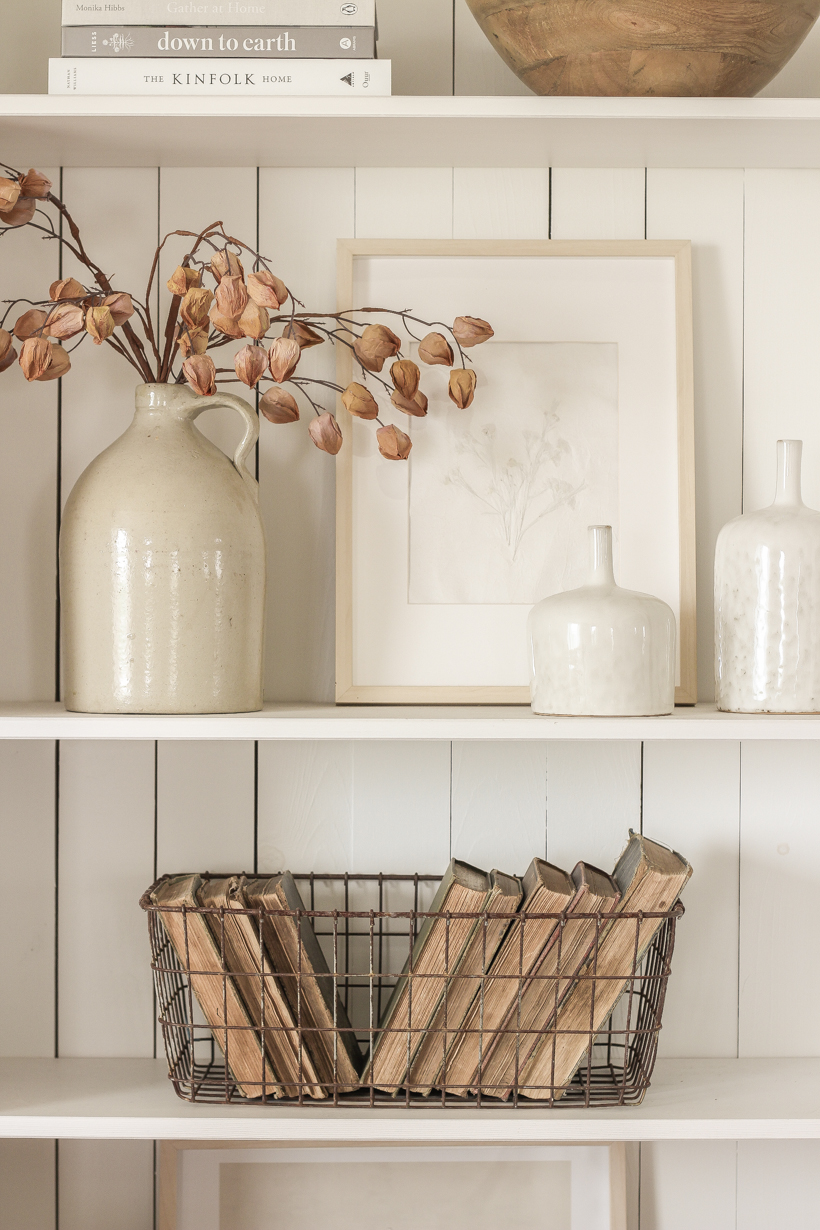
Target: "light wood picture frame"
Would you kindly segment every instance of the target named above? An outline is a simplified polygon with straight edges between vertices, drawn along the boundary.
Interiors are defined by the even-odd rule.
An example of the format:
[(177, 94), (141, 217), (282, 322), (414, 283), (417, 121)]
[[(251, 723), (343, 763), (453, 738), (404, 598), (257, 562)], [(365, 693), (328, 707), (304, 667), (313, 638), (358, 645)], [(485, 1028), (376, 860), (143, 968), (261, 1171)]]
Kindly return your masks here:
[[(576, 241), (338, 240), (338, 310), (350, 310), (364, 293), (423, 315), (428, 310), (482, 316), (494, 324), (496, 339), (469, 353), (479, 367), (481, 353), (503, 340), (508, 346), (598, 344), (615, 346), (618, 504), (624, 522), (638, 528), (627, 541), (620, 584), (665, 598), (676, 612), (678, 628), (677, 705), (695, 704), (697, 697), (695, 551), (694, 410), (691, 241)], [(524, 627), (533, 599), (483, 605), (470, 597), (465, 604), (410, 605), (410, 480), (408, 463), (384, 461), (377, 454), (373, 424), (352, 419), (339, 401), (337, 412), (346, 442), (336, 460), (336, 702), (343, 704), (529, 704)], [(429, 418), (410, 422), (391, 406), (383, 417), (411, 434), (429, 429), (437, 408), (431, 394)], [(337, 346), (337, 381), (342, 386), (361, 377), (348, 347)], [(428, 393), (431, 380), (446, 380), (447, 369), (422, 367), (422, 385)], [(521, 315), (528, 296), (535, 296), (534, 321), (528, 336)], [(473, 658), (493, 680), (469, 678)], [(586, 563), (585, 552), (575, 552), (575, 562)], [(481, 382), (472, 409), (480, 409)], [(389, 497), (380, 505), (379, 482)], [(465, 664), (451, 666), (460, 652)]]

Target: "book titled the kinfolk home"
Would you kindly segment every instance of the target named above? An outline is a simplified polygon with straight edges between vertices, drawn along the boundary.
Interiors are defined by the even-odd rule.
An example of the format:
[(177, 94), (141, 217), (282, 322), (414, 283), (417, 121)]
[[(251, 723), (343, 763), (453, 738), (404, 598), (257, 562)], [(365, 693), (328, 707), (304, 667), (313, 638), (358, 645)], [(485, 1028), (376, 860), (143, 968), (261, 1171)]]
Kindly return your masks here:
[(220, 60), (193, 58), (188, 59), (104, 58), (56, 58), (49, 60), (49, 94), (110, 95), (130, 95), (317, 96), (389, 96), (391, 92), (391, 62), (387, 60), (339, 60), (329, 59), (292, 60), (283, 63), (233, 58)]
[(88, 25), (139, 26), (192, 25), (199, 26), (354, 26), (372, 27), (376, 25), (375, 0), (62, 0), (62, 26)]
[(226, 27), (198, 26), (170, 27), (83, 25), (62, 28), (62, 56), (67, 57), (215, 57), (293, 59), (317, 58), (348, 59), (372, 58), (375, 54), (375, 30), (371, 27), (258, 27), (242, 26)]

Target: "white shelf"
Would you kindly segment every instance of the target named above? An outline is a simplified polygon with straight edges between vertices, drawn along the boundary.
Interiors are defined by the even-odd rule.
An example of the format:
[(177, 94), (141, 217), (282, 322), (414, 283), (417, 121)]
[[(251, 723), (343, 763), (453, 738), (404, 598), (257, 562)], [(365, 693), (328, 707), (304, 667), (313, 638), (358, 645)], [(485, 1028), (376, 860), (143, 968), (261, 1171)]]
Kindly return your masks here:
[(716, 712), (714, 705), (681, 706), (671, 716), (638, 718), (545, 717), (534, 715), (528, 706), (344, 706), (309, 704), (268, 704), (260, 713), (187, 716), (84, 714), (66, 712), (62, 705), (44, 702), (0, 705), (0, 739), (271, 740), (532, 740), (561, 739), (620, 740), (629, 739), (820, 740), (820, 716), (736, 715)]
[(820, 99), (441, 97), (400, 96), (382, 99), (272, 98), (266, 99), (16, 95), (0, 96), (3, 155), (12, 165), (69, 166), (459, 166), (816, 167), (820, 166)]
[(690, 1059), (658, 1061), (651, 1089), (641, 1106), (606, 1109), (543, 1110), (447, 1109), (391, 1110), (209, 1106), (189, 1104), (177, 1099), (167, 1078), (164, 1060), (104, 1059), (5, 1059), (0, 1062), (0, 1138), (53, 1138), (319, 1141), (463, 1143), (704, 1139), (820, 1139), (820, 1059)]

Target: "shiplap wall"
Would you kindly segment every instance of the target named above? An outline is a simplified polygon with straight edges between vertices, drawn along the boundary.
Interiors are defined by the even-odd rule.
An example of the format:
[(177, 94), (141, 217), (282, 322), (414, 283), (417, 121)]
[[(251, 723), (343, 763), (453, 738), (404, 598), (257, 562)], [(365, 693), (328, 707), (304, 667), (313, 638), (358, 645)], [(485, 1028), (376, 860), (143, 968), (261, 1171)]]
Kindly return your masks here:
[[(438, 871), (451, 854), (520, 872), (535, 852), (570, 867), (579, 857), (610, 866), (630, 824), (684, 852), (694, 865), (661, 1040), (665, 1055), (816, 1055), (819, 996), (795, 937), (814, 934), (810, 905), (817, 887), (820, 760), (811, 744), (627, 743), (598, 744), (97, 744), (0, 744), (0, 857), (7, 868), (36, 875), (43, 899), (23, 925), (12, 893), (0, 901), (0, 1054), (150, 1056), (156, 1049), (145, 929), (136, 899), (157, 872), (209, 867)], [(694, 244), (700, 689), (711, 696), (711, 562), (716, 531), (734, 514), (770, 501), (776, 438), (787, 434), (804, 438), (807, 500), (820, 507), (820, 419), (816, 412), (820, 319), (820, 172), (609, 169), (593, 170), (377, 169), (69, 170), (62, 189), (118, 286), (141, 288), (159, 231), (221, 219), (234, 231), (254, 238), (307, 303), (334, 304), (334, 246), (337, 236), (547, 237), (566, 238), (691, 238)], [(131, 372), (107, 351), (83, 347), (64, 386), (25, 384), (16, 370), (0, 377), (0, 560), (5, 583), (0, 612), (0, 699), (53, 698), (56, 684), (55, 544), (59, 509), (84, 466), (126, 427), (133, 410)], [(333, 677), (333, 461), (310, 446), (302, 426), (262, 426), (259, 471), (270, 567), (267, 690), (271, 699), (331, 699)], [(630, 1155), (630, 1230), (768, 1230), (776, 1224), (816, 1227), (818, 1151), (814, 1144), (694, 1142), (636, 1147)], [(12, 1142), (0, 1145), (0, 1222), (5, 1230), (57, 1230), (108, 1230), (149, 1230), (153, 1223), (153, 1147), (145, 1142)], [(394, 59), (396, 93), (509, 93), (522, 89), (485, 42), (461, 0), (380, 0), (382, 53)], [(26, 231), (2, 241), (0, 298), (47, 286), (58, 273), (58, 253)], [(820, 35), (817, 30), (767, 93), (813, 93)], [(6, 89), (32, 89), (45, 47), (39, 36), (5, 71)], [(227, 447), (237, 434), (229, 415), (216, 411), (200, 424)], [(53, 30), (58, 0), (18, 8)], [(306, 355), (318, 374), (330, 372), (330, 355)]]

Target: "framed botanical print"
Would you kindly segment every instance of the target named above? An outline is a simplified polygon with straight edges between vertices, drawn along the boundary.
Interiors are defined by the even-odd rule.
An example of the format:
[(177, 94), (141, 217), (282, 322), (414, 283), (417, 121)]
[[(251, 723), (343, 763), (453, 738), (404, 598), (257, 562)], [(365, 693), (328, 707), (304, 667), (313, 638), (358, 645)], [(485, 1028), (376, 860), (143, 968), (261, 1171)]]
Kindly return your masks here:
[[(399, 303), (426, 319), (450, 320), (465, 313), (491, 322), (494, 338), (467, 353), (478, 379), (475, 400), (462, 410), (448, 398), (448, 368), (420, 364), (429, 405), (426, 417), (408, 417), (380, 398), (380, 419), (398, 424), (413, 442), (406, 461), (380, 457), (371, 425), (352, 419), (340, 405), (339, 417), (348, 445), (337, 457), (337, 703), (528, 703), (530, 694), (525, 625), (532, 604), (551, 594), (583, 584), (587, 565), (587, 526), (599, 523), (613, 526), (616, 580), (624, 587), (659, 596), (674, 609), (678, 629), (677, 704), (696, 701), (695, 546), (691, 270), (689, 241), (354, 241), (339, 241), (338, 307), (366, 304)], [(347, 346), (338, 348), (338, 384), (362, 378)]]

